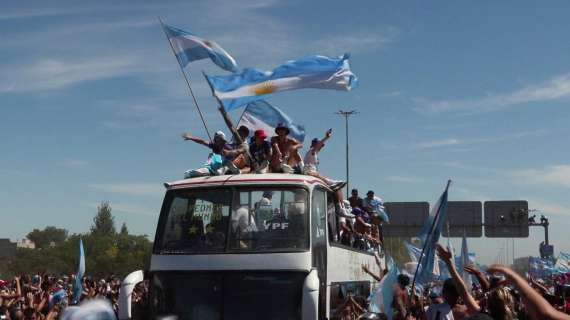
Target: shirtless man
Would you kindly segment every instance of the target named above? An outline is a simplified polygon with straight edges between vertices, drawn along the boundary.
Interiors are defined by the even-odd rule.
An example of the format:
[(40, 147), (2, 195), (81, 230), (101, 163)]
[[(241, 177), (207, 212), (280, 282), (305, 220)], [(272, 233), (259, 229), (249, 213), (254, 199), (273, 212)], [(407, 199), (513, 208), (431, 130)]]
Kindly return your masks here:
[(278, 135), (271, 138), (271, 143), (273, 150), (273, 154), (271, 164), (271, 168), (273, 172), (293, 173), (296, 168), (302, 167), (302, 160), (299, 151), (303, 146), (303, 144), (293, 138), (288, 136), (290, 132), (289, 128), (282, 123), (279, 123), (274, 132)]

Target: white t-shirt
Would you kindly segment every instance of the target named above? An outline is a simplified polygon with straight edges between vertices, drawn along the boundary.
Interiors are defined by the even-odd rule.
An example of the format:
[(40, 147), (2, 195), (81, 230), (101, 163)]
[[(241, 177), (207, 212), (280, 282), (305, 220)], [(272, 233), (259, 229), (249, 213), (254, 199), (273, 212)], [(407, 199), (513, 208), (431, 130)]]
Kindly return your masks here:
[[(452, 310), (450, 305), (444, 302), (445, 303), (431, 305), (426, 312), (426, 319), (429, 320), (454, 320), (454, 318)], [(439, 312), (439, 317), (438, 315)]]
[(305, 156), (304, 161), (305, 170), (317, 171), (317, 167), (319, 163), (318, 160), (318, 151), (316, 151), (312, 148), (310, 148), (307, 152)]

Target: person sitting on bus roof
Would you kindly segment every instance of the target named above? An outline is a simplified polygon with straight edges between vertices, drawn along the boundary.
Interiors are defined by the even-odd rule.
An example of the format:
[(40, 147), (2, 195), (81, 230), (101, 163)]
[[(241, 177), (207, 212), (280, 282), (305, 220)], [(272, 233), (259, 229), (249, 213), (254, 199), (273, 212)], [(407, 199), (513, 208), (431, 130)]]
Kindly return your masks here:
[(284, 173), (292, 173), (296, 170), (300, 173), (302, 166), (302, 160), (299, 151), (303, 146), (303, 144), (293, 138), (288, 136), (290, 132), (289, 128), (284, 123), (279, 123), (275, 129), (276, 136), (271, 137), (271, 143), (273, 150), (273, 156), (271, 162), (271, 168), (273, 172)]
[(321, 179), (331, 187), (331, 189), (336, 190), (342, 188), (346, 183), (342, 181), (336, 181), (322, 175), (318, 171), (318, 154), (322, 149), (325, 145), (325, 141), (329, 139), (332, 135), (332, 129), (328, 129), (323, 139), (314, 138), (311, 143), (311, 145), (304, 158), (303, 174), (312, 176), (317, 177)]
[(226, 160), (224, 164), (227, 169), (226, 172), (233, 174), (247, 173), (250, 171), (249, 164), (250, 155), (249, 154), (249, 144), (247, 143), (247, 139), (249, 135), (249, 129), (245, 126), (241, 125), (237, 130), (237, 134), (238, 133), (242, 141), (242, 143), (237, 142), (235, 138), (234, 138), (233, 142), (229, 144), (229, 149), (224, 151), (225, 160)]
[(224, 150), (228, 150), (229, 146), (227, 143), (225, 135), (222, 131), (218, 131), (214, 134), (214, 138), (212, 142), (208, 142), (202, 139), (193, 136), (188, 133), (184, 133), (182, 136), (185, 140), (189, 140), (205, 146), (211, 149), (212, 151), (209, 155), (208, 160), (202, 168), (188, 170), (184, 173), (184, 177), (187, 178), (199, 177), (203, 176), (218, 175), (222, 173), (223, 162), (224, 158), (223, 159)]
[(260, 129), (255, 131), (252, 140), (252, 142), (249, 147), (249, 152), (251, 156), (251, 172), (256, 173), (267, 173), (269, 166), (269, 161), (271, 160), (272, 152), (270, 143), (266, 140), (267, 136), (264, 130)]

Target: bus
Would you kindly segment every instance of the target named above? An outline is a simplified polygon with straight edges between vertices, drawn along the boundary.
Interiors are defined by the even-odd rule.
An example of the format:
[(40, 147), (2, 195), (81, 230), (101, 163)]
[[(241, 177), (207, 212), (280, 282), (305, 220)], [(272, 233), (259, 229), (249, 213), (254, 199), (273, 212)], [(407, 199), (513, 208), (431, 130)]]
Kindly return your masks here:
[(165, 184), (166, 192), (157, 225), (149, 270), (132, 272), (123, 282), (120, 293), (119, 319), (129, 319), (132, 315), (130, 296), (135, 285), (144, 279), (149, 281), (149, 316), (154, 319), (339, 319), (339, 310), (348, 298), (366, 299), (373, 288), (372, 278), (364, 272), (362, 266), (366, 266), (377, 275), (380, 270), (379, 264), (385, 264), (383, 257), (379, 259), (372, 252), (359, 250), (340, 244), (332, 233), (336, 232), (335, 194), (321, 179), (311, 176), (288, 174), (250, 174), (215, 176), (187, 179)]

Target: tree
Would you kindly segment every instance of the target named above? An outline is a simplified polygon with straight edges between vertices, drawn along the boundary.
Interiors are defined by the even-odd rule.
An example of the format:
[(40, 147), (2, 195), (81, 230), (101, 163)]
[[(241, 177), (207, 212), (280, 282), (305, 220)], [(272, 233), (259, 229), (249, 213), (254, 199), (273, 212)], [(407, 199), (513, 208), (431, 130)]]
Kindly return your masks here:
[(112, 209), (108, 201), (103, 201), (98, 207), (98, 211), (96, 215), (93, 219), (93, 224), (91, 228), (91, 232), (93, 235), (106, 236), (110, 236), (116, 234), (115, 224), (113, 215), (111, 214)]
[(122, 227), (121, 225), (120, 235), (125, 236), (127, 236), (129, 234), (128, 229), (126, 223), (127, 222), (123, 222)]
[(66, 240), (68, 236), (68, 232), (66, 229), (58, 228), (51, 226), (47, 226), (44, 230), (34, 229), (26, 236), (29, 240), (33, 241), (38, 249), (44, 249), (49, 247), (53, 243), (54, 246), (58, 246), (62, 244)]

